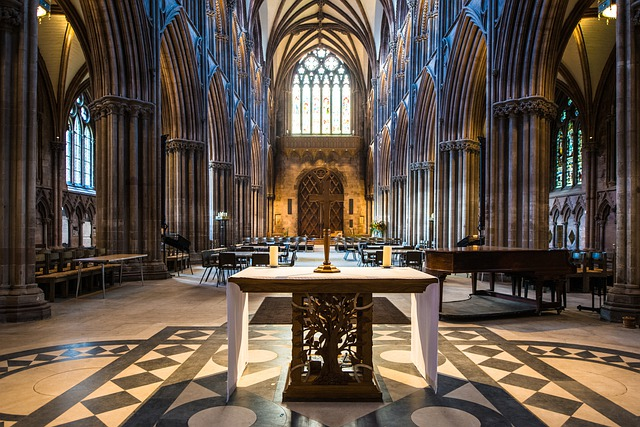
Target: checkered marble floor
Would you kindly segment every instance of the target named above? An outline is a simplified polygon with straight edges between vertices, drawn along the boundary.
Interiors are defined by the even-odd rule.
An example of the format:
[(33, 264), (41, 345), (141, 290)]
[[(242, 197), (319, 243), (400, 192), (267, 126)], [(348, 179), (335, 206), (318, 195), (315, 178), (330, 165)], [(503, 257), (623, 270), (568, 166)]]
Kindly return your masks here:
[(640, 425), (640, 406), (637, 401), (640, 384), (640, 355), (586, 346), (552, 342), (509, 341), (481, 326), (440, 327), (439, 390), (435, 395), (410, 362), (410, 327), (403, 325), (374, 325), (374, 362), (384, 401), (380, 403), (302, 403), (281, 401), (290, 353), (290, 326), (251, 325), (250, 330), (250, 362), (234, 395), (226, 403), (226, 327), (167, 327), (147, 340), (93, 342), (36, 349), (0, 356), (0, 426), (172, 426), (176, 425), (263, 426), (409, 426), (413, 425), (492, 426), (631, 426)]

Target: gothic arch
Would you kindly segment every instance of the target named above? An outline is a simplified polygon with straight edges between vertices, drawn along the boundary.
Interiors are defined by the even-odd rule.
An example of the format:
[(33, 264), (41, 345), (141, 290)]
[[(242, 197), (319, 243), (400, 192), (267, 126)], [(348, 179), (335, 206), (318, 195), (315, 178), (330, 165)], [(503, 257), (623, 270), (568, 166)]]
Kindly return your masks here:
[(226, 101), (226, 94), (222, 74), (219, 69), (213, 76), (209, 85), (208, 97), (209, 151), (209, 160), (212, 162), (222, 162), (231, 164), (231, 157), (230, 147), (227, 139), (228, 119)]
[(442, 115), (444, 119), (442, 141), (475, 140), (477, 136), (485, 134), (486, 99), (486, 63), (487, 49), (483, 33), (469, 18), (465, 17), (457, 29), (451, 49), (444, 90), (448, 94), (442, 107)]
[(432, 76), (425, 69), (422, 74), (417, 94), (413, 122), (415, 138), (414, 149), (411, 154), (412, 156), (411, 162), (415, 162), (434, 161), (436, 154), (435, 132), (436, 124), (436, 106), (435, 85)]
[(161, 67), (162, 107), (162, 133), (167, 134), (173, 139), (178, 139), (194, 141), (204, 141), (203, 127), (200, 118), (202, 114), (202, 95), (199, 83), (196, 54), (194, 49), (186, 14), (183, 9), (171, 22), (166, 28), (161, 39), (160, 58)]

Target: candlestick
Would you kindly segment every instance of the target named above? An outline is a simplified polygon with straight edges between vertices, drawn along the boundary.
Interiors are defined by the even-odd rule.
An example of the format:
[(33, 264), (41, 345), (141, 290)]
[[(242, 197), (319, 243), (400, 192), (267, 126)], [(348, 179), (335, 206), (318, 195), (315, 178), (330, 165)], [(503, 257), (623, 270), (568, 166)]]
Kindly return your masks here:
[(278, 265), (278, 251), (279, 249), (277, 245), (276, 245), (269, 247), (269, 263), (270, 267), (277, 267)]
[(384, 246), (383, 248), (383, 252), (382, 267), (387, 267), (385, 268), (391, 267), (391, 256), (392, 250), (391, 246)]

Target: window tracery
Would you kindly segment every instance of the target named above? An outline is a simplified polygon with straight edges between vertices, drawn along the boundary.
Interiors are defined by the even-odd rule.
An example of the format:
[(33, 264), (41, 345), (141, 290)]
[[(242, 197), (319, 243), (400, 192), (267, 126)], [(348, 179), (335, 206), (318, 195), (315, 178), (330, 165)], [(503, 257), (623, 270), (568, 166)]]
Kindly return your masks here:
[(318, 48), (306, 54), (299, 62), (293, 75), (292, 90), (291, 126), (292, 134), (351, 134), (351, 101), (350, 74), (348, 69), (338, 57), (325, 48)]
[(560, 112), (557, 125), (554, 143), (555, 152), (554, 163), (555, 173), (553, 190), (569, 189), (582, 184), (582, 159), (583, 133), (582, 133), (580, 112), (572, 99), (567, 97), (564, 103), (560, 105)]
[(66, 135), (66, 179), (69, 189), (94, 192), (94, 148), (95, 144), (91, 122), (91, 115), (86, 100), (85, 95), (81, 94), (75, 101), (70, 110), (68, 118), (68, 125)]

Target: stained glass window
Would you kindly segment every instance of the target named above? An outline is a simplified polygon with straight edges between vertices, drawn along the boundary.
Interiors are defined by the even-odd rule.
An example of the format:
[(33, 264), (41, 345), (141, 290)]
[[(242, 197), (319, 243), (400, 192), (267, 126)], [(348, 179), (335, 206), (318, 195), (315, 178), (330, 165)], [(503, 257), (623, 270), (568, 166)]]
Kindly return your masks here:
[(292, 93), (291, 124), (292, 134), (351, 134), (351, 96), (349, 71), (337, 56), (325, 48), (316, 48), (304, 56), (297, 65), (292, 82)]
[(580, 119), (580, 113), (575, 104), (570, 98), (566, 98), (564, 102), (560, 104), (560, 110), (556, 130), (554, 143), (555, 153), (554, 159), (555, 177), (554, 189), (558, 190), (571, 188), (582, 184), (582, 158), (583, 136)]
[(66, 179), (69, 189), (94, 192), (94, 145), (95, 145), (91, 123), (91, 117), (89, 109), (86, 104), (86, 98), (82, 93), (75, 101), (69, 112), (66, 136)]

